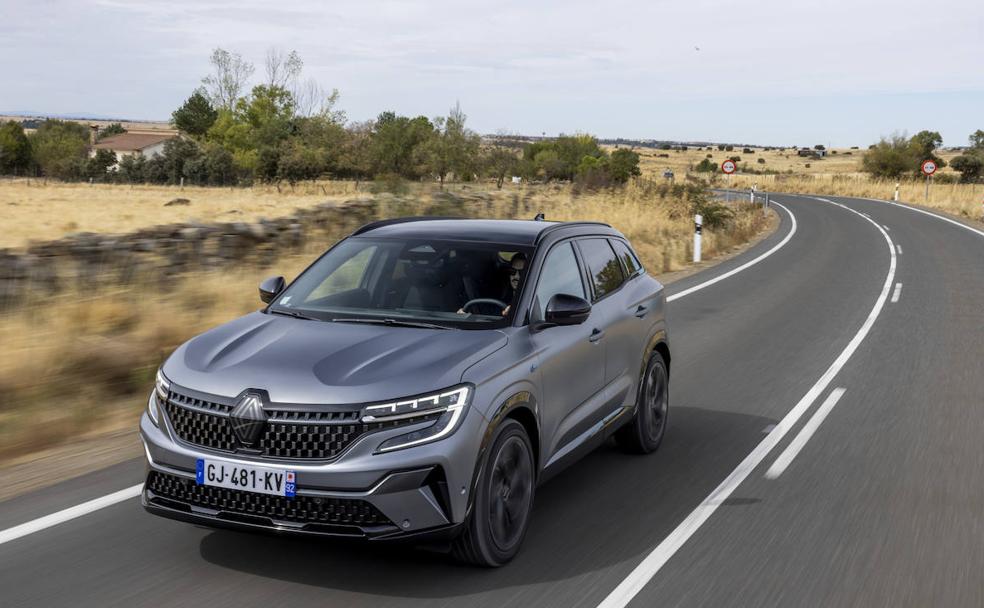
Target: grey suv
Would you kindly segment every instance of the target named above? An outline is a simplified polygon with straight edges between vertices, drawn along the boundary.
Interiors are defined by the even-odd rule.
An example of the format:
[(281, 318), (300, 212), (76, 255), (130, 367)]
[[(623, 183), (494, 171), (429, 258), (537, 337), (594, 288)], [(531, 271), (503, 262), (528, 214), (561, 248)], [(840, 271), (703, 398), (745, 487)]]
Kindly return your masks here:
[(663, 287), (644, 270), (625, 237), (606, 224), (423, 218), (411, 218), (371, 223), (333, 246), (287, 287), (282, 276), (265, 280), (259, 290), (266, 307), (195, 337), (177, 349), (162, 366), (140, 426), (149, 466), (142, 501), (150, 513), (207, 526), (315, 535), (448, 541), (455, 556), (478, 565), (499, 566), (515, 556), (527, 529), (536, 485), (611, 437), (631, 452), (650, 453), (661, 444), (667, 418), (670, 357), (665, 327)]

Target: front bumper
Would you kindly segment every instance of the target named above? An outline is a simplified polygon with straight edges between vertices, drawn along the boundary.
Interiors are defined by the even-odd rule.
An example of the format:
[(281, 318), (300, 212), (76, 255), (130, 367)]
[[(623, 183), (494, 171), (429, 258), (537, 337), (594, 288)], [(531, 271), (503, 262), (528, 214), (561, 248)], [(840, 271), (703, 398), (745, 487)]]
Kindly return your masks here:
[[(146, 453), (148, 476), (141, 502), (152, 514), (208, 526), (271, 531), (280, 533), (390, 539), (453, 531), (466, 518), (472, 479), (486, 421), (477, 410), (470, 407), (455, 434), (436, 442), (376, 455), (375, 448), (387, 438), (407, 432), (405, 428), (373, 433), (360, 439), (340, 459), (325, 463), (288, 461), (216, 452), (184, 443), (175, 438), (165, 415), (157, 427), (143, 414), (140, 427)], [(196, 460), (206, 457), (236, 463), (288, 469), (296, 471), (296, 500), (196, 485)]]

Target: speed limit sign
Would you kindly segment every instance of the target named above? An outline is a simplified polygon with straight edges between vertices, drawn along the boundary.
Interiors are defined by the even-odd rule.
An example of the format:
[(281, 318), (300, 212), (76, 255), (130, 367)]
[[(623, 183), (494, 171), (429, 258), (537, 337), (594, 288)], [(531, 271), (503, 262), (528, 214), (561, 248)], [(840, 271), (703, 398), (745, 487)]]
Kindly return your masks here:
[(737, 168), (735, 161), (729, 159), (722, 162), (721, 167), (722, 171), (726, 174), (734, 174)]
[(922, 163), (921, 168), (921, 172), (927, 176), (933, 175), (937, 170), (937, 164), (932, 160), (927, 160)]

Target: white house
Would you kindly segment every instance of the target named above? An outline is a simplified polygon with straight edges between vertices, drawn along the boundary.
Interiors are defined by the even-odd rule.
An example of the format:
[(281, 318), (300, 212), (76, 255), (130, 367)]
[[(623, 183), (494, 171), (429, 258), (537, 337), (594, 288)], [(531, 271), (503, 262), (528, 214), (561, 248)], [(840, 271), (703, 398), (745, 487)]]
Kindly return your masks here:
[(90, 146), (89, 151), (89, 156), (94, 157), (99, 149), (105, 149), (111, 150), (116, 154), (117, 164), (126, 156), (140, 155), (148, 159), (163, 152), (164, 144), (178, 135), (173, 133), (126, 133), (105, 138)]

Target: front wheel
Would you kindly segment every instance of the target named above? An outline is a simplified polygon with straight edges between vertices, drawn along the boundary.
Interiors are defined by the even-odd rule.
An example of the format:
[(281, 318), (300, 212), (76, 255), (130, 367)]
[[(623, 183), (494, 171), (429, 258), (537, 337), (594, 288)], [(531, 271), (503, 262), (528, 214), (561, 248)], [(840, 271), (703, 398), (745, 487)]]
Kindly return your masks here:
[(662, 355), (654, 351), (650, 357), (640, 387), (634, 419), (616, 432), (615, 439), (619, 446), (632, 453), (647, 454), (656, 450), (662, 441), (665, 431), (669, 406), (668, 382), (668, 373)]
[(453, 543), (452, 552), (457, 559), (480, 566), (497, 567), (509, 562), (518, 552), (527, 529), (533, 502), (535, 473), (531, 442), (523, 426), (510, 418), (498, 427), (481, 471), (472, 510), (463, 532)]

